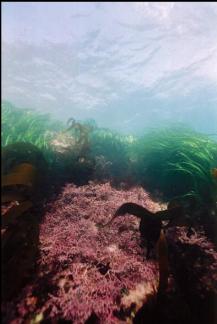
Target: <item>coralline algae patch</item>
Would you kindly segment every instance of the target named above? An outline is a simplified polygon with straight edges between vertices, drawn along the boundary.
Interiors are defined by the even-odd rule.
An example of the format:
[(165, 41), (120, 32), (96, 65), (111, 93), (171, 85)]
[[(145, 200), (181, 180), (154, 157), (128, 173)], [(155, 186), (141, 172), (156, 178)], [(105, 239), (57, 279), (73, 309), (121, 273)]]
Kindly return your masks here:
[(40, 253), (37, 263), (37, 271), (32, 280), (22, 291), (18, 297), (10, 303), (5, 304), (3, 311), (7, 323), (21, 323), (26, 320), (36, 322), (48, 319), (56, 321), (64, 319), (76, 323), (84, 323), (89, 320), (94, 320), (100, 323), (123, 323), (123, 310), (131, 307), (131, 304), (144, 302), (149, 295), (155, 295), (158, 279), (158, 267), (157, 260), (147, 261), (145, 257), (145, 250), (140, 245), (139, 220), (134, 216), (127, 215), (118, 217), (109, 227), (100, 228), (100, 224), (105, 224), (112, 216), (117, 208), (125, 202), (135, 202), (153, 211), (159, 210), (160, 206), (152, 201), (142, 188), (134, 188), (128, 191), (114, 189), (108, 184), (91, 184), (80, 187), (73, 185), (66, 185), (55, 201), (47, 205), (45, 214), (40, 227), (40, 244), (39, 249)]

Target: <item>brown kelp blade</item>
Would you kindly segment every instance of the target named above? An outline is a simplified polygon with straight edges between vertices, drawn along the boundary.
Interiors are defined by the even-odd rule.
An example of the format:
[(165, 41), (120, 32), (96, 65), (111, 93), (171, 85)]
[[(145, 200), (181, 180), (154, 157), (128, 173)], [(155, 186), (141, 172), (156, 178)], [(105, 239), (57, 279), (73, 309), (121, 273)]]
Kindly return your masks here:
[(36, 180), (36, 169), (32, 164), (26, 163), (22, 163), (12, 169), (11, 173), (7, 174), (2, 176), (2, 187), (12, 186), (17, 185), (22, 185), (26, 186), (31, 187), (33, 186)]
[(213, 178), (217, 179), (217, 168), (213, 168), (211, 169), (211, 173), (213, 177)]
[(159, 282), (158, 293), (161, 293), (166, 290), (168, 283), (169, 270), (168, 251), (167, 243), (165, 235), (163, 230), (161, 230), (159, 239), (157, 243), (158, 258), (159, 268)]
[(16, 201), (20, 202), (26, 199), (24, 195), (18, 192), (11, 192), (9, 193), (2, 193), (1, 201), (3, 204), (6, 203), (14, 201)]
[(47, 169), (47, 163), (40, 149), (36, 146), (28, 142), (15, 142), (15, 143), (7, 145), (4, 147), (2, 147), (2, 175), (9, 174), (13, 168), (14, 167), (23, 163), (28, 163), (37, 167), (37, 170), (40, 170), (40, 172), (45, 172)]
[(123, 204), (116, 210), (116, 211), (111, 219), (106, 223), (100, 226), (103, 228), (111, 224), (117, 216), (119, 216), (127, 214), (127, 213), (130, 214), (134, 215), (140, 218), (140, 219), (143, 218), (148, 219), (152, 218), (154, 214), (142, 206), (139, 205), (135, 203), (128, 202)]

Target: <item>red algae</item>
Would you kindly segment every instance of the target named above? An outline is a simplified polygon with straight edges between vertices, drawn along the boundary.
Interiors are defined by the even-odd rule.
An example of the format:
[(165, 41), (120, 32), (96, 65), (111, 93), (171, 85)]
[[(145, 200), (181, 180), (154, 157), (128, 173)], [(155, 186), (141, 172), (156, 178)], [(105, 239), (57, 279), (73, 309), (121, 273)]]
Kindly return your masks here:
[(101, 184), (91, 182), (87, 185), (78, 187), (72, 184), (65, 185), (56, 199), (46, 205), (46, 211), (40, 225), (39, 246), (39, 254), (37, 262), (37, 270), (32, 279), (23, 288), (19, 295), (9, 302), (2, 302), (2, 315), (3, 323), (11, 323), (15, 324), (26, 323), (56, 323), (63, 321), (76, 324), (87, 323), (101, 323), (105, 324), (126, 323), (141, 323), (160, 323), (179, 324), (183, 323), (214, 324), (217, 317), (214, 304), (217, 296), (217, 255), (215, 247), (200, 228), (196, 228), (191, 236), (187, 236), (187, 229), (183, 227), (171, 227), (165, 232), (168, 245), (170, 274), (169, 281), (169, 286), (163, 297), (156, 302), (158, 279), (159, 275), (157, 259), (145, 260), (146, 250), (140, 246), (139, 220), (133, 215), (118, 216), (107, 228), (99, 226), (108, 222), (119, 206), (126, 202), (133, 202), (143, 206), (154, 212), (166, 207), (152, 201), (148, 194), (140, 187), (135, 187), (128, 190), (119, 190), (112, 187), (109, 183)]
[[(93, 317), (101, 323), (118, 323), (124, 321), (117, 318), (116, 314), (125, 307), (125, 297), (142, 285), (148, 285), (147, 294), (155, 294), (158, 277), (158, 267), (157, 260), (146, 261), (144, 248), (140, 248), (139, 220), (130, 214), (117, 218), (109, 227), (101, 228), (99, 224), (104, 224), (110, 219), (117, 208), (122, 204), (129, 201), (137, 203), (153, 211), (159, 210), (160, 206), (152, 201), (149, 196), (142, 188), (138, 187), (127, 190), (118, 190), (111, 187), (109, 183), (103, 184), (96, 184), (92, 183), (79, 187), (72, 184), (66, 185), (55, 201), (47, 205), (45, 214), (40, 226), (40, 232), (39, 257), (37, 261), (37, 272), (31, 282), (26, 285), (18, 297), (7, 303), (2, 303), (2, 310), (4, 322), (11, 323), (21, 323), (25, 321), (40, 321), (45, 318), (56, 321), (61, 319), (68, 320), (74, 323), (83, 323)], [(146, 298), (146, 292), (144, 288), (139, 300)]]

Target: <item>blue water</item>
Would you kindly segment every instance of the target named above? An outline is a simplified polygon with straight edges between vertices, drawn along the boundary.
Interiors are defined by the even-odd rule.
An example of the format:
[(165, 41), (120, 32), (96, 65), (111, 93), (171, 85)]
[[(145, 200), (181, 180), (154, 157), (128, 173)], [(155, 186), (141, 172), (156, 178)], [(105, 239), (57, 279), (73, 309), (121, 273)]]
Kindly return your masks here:
[(195, 130), (208, 134), (217, 133), (217, 50), (216, 41), (217, 19), (217, 3), (161, 3), (155, 2), (103, 3), (67, 3), (63, 2), (39, 3), (10, 2), (2, 4), (2, 63), (3, 99), (19, 107), (30, 108), (49, 113), (59, 120), (65, 121), (71, 117), (78, 119), (94, 119), (99, 126), (113, 129), (123, 133), (142, 134), (149, 129), (176, 123), (180, 123), (191, 127)]

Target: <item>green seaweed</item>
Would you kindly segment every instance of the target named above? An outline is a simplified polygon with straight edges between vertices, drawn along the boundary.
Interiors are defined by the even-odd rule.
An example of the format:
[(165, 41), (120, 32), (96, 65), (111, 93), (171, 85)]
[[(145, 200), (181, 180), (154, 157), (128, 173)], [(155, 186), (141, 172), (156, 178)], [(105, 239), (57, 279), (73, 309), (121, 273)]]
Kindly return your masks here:
[(65, 179), (64, 181), (80, 181), (84, 183), (91, 179), (101, 181), (110, 181), (114, 184), (128, 183), (132, 185), (140, 184), (153, 195), (167, 202), (176, 197), (194, 196), (199, 201), (212, 204), (216, 200), (217, 190), (216, 180), (211, 171), (217, 166), (217, 143), (209, 137), (183, 127), (177, 127), (153, 130), (141, 137), (123, 135), (105, 128), (98, 127), (94, 121), (77, 121), (73, 118), (69, 119), (66, 127), (61, 123), (52, 121), (49, 115), (42, 115), (27, 109), (19, 109), (8, 103), (2, 103), (2, 147), (21, 142), (34, 145), (40, 149), (54, 174)]
[(51, 120), (50, 115), (46, 114), (41, 114), (30, 109), (22, 109), (18, 108), (7, 102), (2, 102), (2, 120), (1, 139), (2, 137), (1, 145), (2, 147), (19, 142), (29, 143), (34, 145), (40, 149), (44, 154), (47, 161), (51, 163), (55, 159), (52, 148), (50, 143), (57, 132), (60, 132), (63, 128), (62, 123)]
[(217, 143), (204, 135), (190, 130), (186, 128), (171, 128), (167, 129), (153, 131), (138, 140), (135, 150), (137, 169), (137, 178), (139, 182), (154, 194), (157, 191), (161, 193), (164, 200), (168, 201), (178, 196), (191, 195), (197, 196), (200, 200), (206, 203), (212, 203), (216, 198), (216, 183), (211, 173), (211, 169), (217, 165)]

